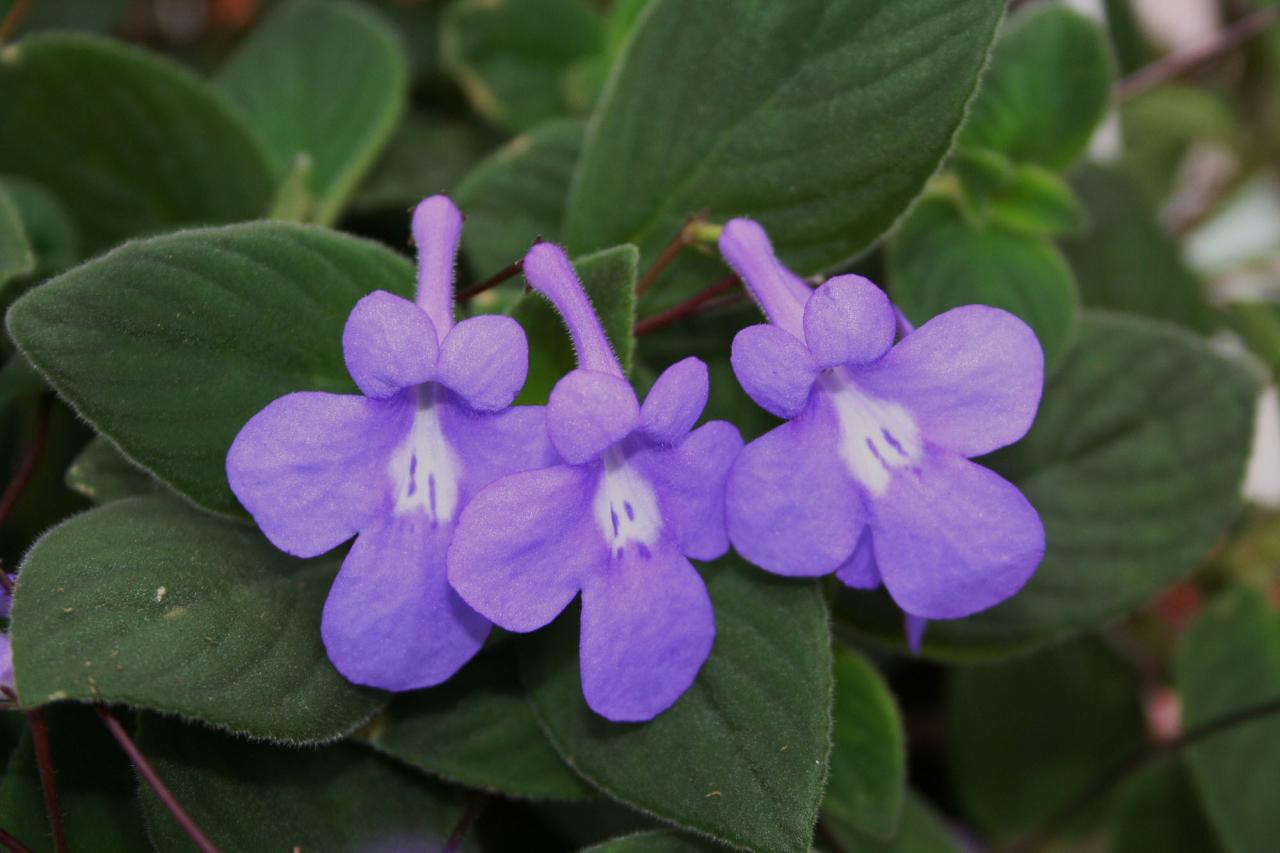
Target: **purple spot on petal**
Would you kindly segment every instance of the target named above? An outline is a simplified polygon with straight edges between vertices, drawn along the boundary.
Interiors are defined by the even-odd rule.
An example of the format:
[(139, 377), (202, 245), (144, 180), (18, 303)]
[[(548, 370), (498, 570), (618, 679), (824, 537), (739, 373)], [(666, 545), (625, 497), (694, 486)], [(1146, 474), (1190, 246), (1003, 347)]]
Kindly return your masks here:
[(610, 511), (614, 537), (618, 536), (620, 528), (618, 515), (611, 506)]
[(865, 442), (875, 459), (878, 461), (888, 470), (889, 466), (882, 457), (877, 447), (871, 438), (866, 438)]
[(647, 546), (642, 543), (637, 543), (637, 547), (641, 557), (647, 560), (651, 557), (651, 553)]
[(436, 486), (434, 476), (434, 474), (429, 474), (428, 480), (429, 494), (429, 506), (433, 521), (437, 514), (436, 505)]
[(624, 552), (624, 547), (619, 547), (616, 554), (616, 558), (620, 560), (623, 556)]
[(626, 513), (629, 520), (635, 520), (635, 513), (633, 508), (630, 502), (624, 501), (624, 509)]

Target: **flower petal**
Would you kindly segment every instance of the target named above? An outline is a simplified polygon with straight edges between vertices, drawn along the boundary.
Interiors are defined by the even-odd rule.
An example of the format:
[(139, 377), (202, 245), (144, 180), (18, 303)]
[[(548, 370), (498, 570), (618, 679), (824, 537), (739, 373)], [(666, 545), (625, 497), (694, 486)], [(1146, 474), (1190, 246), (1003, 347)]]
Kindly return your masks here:
[(806, 346), (791, 334), (775, 326), (760, 324), (743, 329), (737, 333), (732, 344), (731, 363), (739, 382), (748, 395), (763, 409), (782, 418), (793, 418), (804, 409), (818, 370)]
[(837, 578), (845, 585), (855, 589), (868, 590), (877, 589), (883, 582), (876, 562), (871, 531), (869, 527), (864, 529), (852, 556), (836, 572)]
[(837, 453), (838, 428), (826, 407), (812, 406), (805, 414), (746, 445), (731, 469), (726, 491), (726, 517), (729, 536), (736, 550), (747, 560), (768, 571), (786, 576), (815, 576), (830, 573), (851, 557), (867, 519), (860, 492)]
[(743, 281), (771, 323), (785, 330), (799, 339), (803, 337), (803, 310), (804, 302), (796, 287), (796, 278), (776, 257), (770, 241), (762, 226), (750, 219), (738, 218), (726, 223), (717, 244), (726, 262)]
[(453, 527), (432, 524), (424, 514), (412, 513), (398, 517), (385, 517), (361, 532), (346, 558), (324, 605), (321, 632), (331, 662), (350, 682), (401, 692), (432, 686), (447, 680), (482, 648), (491, 624), (468, 606), (448, 585), (445, 557)]
[(463, 321), (454, 327), (444, 339), (439, 359), (438, 380), (461, 396), (475, 410), (485, 412), (498, 411), (510, 405), (524, 384), (528, 368), (528, 345), (524, 331), (513, 318), (496, 315), (481, 315)]
[(8, 634), (0, 631), (0, 685), (13, 689), (14, 682), (14, 678), (11, 646)]
[(646, 397), (640, 410), (641, 428), (654, 440), (664, 444), (673, 445), (685, 438), (703, 412), (709, 396), (709, 375), (707, 365), (696, 357), (689, 357), (667, 368), (658, 378)]
[(664, 521), (682, 554), (695, 559), (712, 560), (728, 551), (729, 543), (725, 522), (725, 488), (731, 466), (743, 447), (743, 441), (736, 427), (724, 421), (712, 421), (695, 430), (676, 448), (651, 446), (635, 452), (630, 460), (656, 488)]
[(324, 553), (351, 537), (390, 499), (393, 486), (388, 471), (390, 455), (409, 430), (414, 409), (404, 394), (387, 400), (314, 392), (299, 392), (275, 400), (243, 426), (228, 452), (226, 470), (232, 491), (273, 544), (294, 556), (309, 557)]
[(816, 290), (806, 304), (804, 314), (804, 333), (809, 350), (819, 367), (825, 368), (843, 364), (860, 364), (875, 361), (885, 354), (893, 344), (896, 322), (893, 307), (886, 294), (868, 279), (854, 275), (845, 275), (830, 279)]
[(634, 392), (625, 379), (612, 374), (593, 370), (575, 369), (561, 379), (552, 390), (547, 407), (547, 426), (551, 441), (567, 463), (576, 464), (585, 462), (630, 434), (639, 423), (639, 406)]
[(466, 602), (490, 620), (509, 631), (528, 632), (547, 625), (574, 598), (587, 574), (608, 564), (608, 546), (593, 517), (592, 500), (599, 477), (599, 466), (560, 466), (503, 477), (482, 490), (463, 510), (448, 556), (449, 581)]
[(875, 364), (854, 370), (855, 380), (877, 396), (900, 402), (910, 411), (925, 438), (937, 446), (968, 457), (981, 455), (1015, 442), (1026, 434), (1035, 418), (1044, 382), (1043, 350), (1030, 327), (1011, 314), (989, 306), (972, 305), (953, 309), (933, 318), (898, 343), (885, 357)]
[(376, 291), (361, 298), (349, 316), (343, 331), (343, 349), (347, 368), (356, 384), (367, 397), (386, 398), (406, 387), (426, 382), (434, 376), (437, 359), (437, 340), (435, 328), (425, 312), (414, 303), (385, 291)]
[(679, 554), (672, 543), (665, 542), (646, 558), (638, 547), (627, 547), (622, 558), (614, 561), (606, 572), (592, 573), (583, 588), (580, 657), (582, 687), (587, 704), (599, 715), (616, 722), (648, 721), (671, 706), (690, 687), (711, 650), (716, 633), (712, 605), (703, 580), (686, 558)]
[(523, 261), (523, 272), (530, 286), (551, 301), (566, 325), (581, 369), (609, 373), (621, 377), (623, 372), (604, 332), (600, 321), (568, 257), (560, 247), (550, 243), (539, 243), (530, 248)]
[(886, 493), (872, 501), (872, 524), (877, 562), (889, 593), (903, 610), (926, 619), (956, 619), (989, 608), (1012, 596), (1029, 580), (1045, 553), (1045, 532), (1037, 512), (1016, 487), (988, 469), (953, 454), (927, 454), (915, 469), (897, 471)]
[(464, 502), (490, 483), (507, 475), (556, 465), (561, 461), (547, 435), (545, 420), (545, 406), (521, 406), (508, 408), (495, 414), (478, 413), (451, 395), (440, 403), (439, 408), (443, 431), (448, 442), (457, 452), (462, 464)]

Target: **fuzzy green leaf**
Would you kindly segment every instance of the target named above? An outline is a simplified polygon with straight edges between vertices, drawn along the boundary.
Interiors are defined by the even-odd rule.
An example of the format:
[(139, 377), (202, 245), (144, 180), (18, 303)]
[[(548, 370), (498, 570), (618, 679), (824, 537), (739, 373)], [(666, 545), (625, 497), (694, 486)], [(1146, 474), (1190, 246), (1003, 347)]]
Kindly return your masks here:
[(129, 497), (152, 494), (160, 487), (141, 470), (132, 464), (106, 439), (96, 435), (78, 455), (67, 470), (65, 479), (67, 487), (99, 505)]
[(35, 257), (29, 242), (19, 211), (4, 186), (0, 183), (0, 289), (12, 279), (31, 273), (35, 267)]

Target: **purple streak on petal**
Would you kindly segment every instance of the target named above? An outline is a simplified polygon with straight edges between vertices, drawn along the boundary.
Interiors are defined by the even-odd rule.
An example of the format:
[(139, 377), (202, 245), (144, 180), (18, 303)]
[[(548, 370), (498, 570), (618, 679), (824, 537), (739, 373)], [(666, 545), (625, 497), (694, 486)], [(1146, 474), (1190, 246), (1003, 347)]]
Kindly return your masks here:
[(12, 689), (14, 685), (14, 679), (12, 655), (12, 651), (8, 633), (0, 632), (0, 685)]
[(523, 260), (523, 272), (530, 286), (551, 301), (566, 325), (577, 355), (579, 368), (622, 376), (621, 368), (611, 348), (598, 319), (571, 263), (560, 247), (550, 243), (540, 243), (530, 249)]
[(323, 608), (321, 634), (330, 659), (343, 676), (356, 683), (393, 691), (412, 690), (435, 685), (447, 680), (483, 646), (491, 624), (465, 604), (448, 584), (445, 557), (453, 526), (432, 524), (423, 513), (413, 512), (397, 517), (384, 517), (362, 530), (343, 563)]
[(729, 536), (736, 550), (747, 560), (773, 573), (790, 576), (814, 576), (828, 574), (847, 561), (853, 553), (867, 518), (860, 492), (837, 451), (839, 435), (834, 415), (819, 396), (804, 414), (746, 445), (733, 466), (727, 485), (726, 514)]
[(660, 375), (648, 394), (640, 410), (641, 428), (652, 439), (662, 444), (673, 445), (684, 439), (697, 421), (705, 407), (709, 396), (709, 376), (706, 364), (696, 357), (689, 357), (669, 367)]
[(741, 329), (732, 342), (731, 363), (741, 386), (756, 403), (769, 412), (783, 418), (795, 417), (804, 409), (818, 371), (806, 346), (792, 335), (773, 325), (761, 324)]
[(562, 466), (520, 473), (499, 479), (478, 494), (463, 511), (448, 555), (449, 581), (467, 603), (495, 623), (510, 631), (527, 632), (545, 626), (574, 598), (586, 576), (607, 566), (609, 555), (603, 532), (597, 527), (592, 505), (602, 466)]
[(770, 322), (803, 341), (803, 311), (804, 305), (795, 289), (794, 277), (776, 257), (766, 232), (757, 222), (739, 217), (727, 222), (719, 239), (719, 248), (726, 262), (744, 282)]
[(628, 459), (653, 485), (657, 493), (664, 522), (681, 552), (694, 559), (712, 560), (728, 551), (729, 542), (725, 524), (725, 489), (730, 469), (744, 444), (736, 427), (724, 421), (712, 421), (695, 430), (677, 447), (648, 446), (634, 451)]
[(454, 267), (462, 228), (462, 216), (451, 200), (443, 195), (434, 195), (420, 202), (414, 212), (412, 222), (412, 234), (418, 250), (419, 277), (416, 302), (430, 318), (440, 338), (445, 337), (453, 326)]
[(387, 400), (313, 392), (301, 392), (284, 396), (270, 403), (241, 429), (228, 452), (226, 468), (231, 489), (275, 546), (295, 556), (309, 557), (324, 553), (354, 535), (390, 501), (393, 485), (388, 469), (391, 454), (408, 433), (414, 410), (410, 391)]
[(550, 442), (546, 432), (544, 407), (526, 406), (511, 407), (495, 414), (477, 413), (451, 393), (440, 397), (437, 403), (443, 433), (462, 461), (462, 502), (464, 503), (493, 481), (510, 474), (548, 467), (561, 461)]
[(552, 443), (566, 462), (576, 465), (587, 461), (628, 435), (639, 425), (640, 413), (635, 394), (626, 380), (617, 375), (590, 370), (577, 369), (564, 376), (552, 390), (547, 407), (547, 428)]
[(510, 317), (495, 315), (481, 315), (463, 321), (455, 326), (444, 339), (439, 359), (438, 380), (461, 396), (474, 410), (493, 413), (509, 406), (525, 383), (528, 366), (528, 347), (525, 333), (518, 323)]
[(904, 612), (904, 630), (908, 647), (913, 655), (918, 655), (920, 650), (929, 620)]
[(1030, 578), (1044, 555), (1045, 531), (1036, 510), (1015, 486), (988, 469), (953, 454), (927, 453), (913, 469), (901, 469), (892, 477), (888, 491), (872, 501), (872, 525), (877, 563), (889, 592), (901, 609), (925, 619), (958, 619), (991, 607), (1015, 594)]
[(911, 413), (924, 437), (934, 445), (968, 457), (983, 455), (1023, 438), (1034, 420), (1043, 387), (1043, 354), (1036, 337), (1026, 324), (1004, 310), (978, 305), (955, 308), (932, 319), (903, 339), (878, 363), (853, 370), (857, 383), (878, 397), (899, 402)]
[(689, 687), (712, 649), (716, 622), (703, 579), (670, 542), (661, 542), (647, 555), (629, 544), (622, 557), (611, 564), (608, 571), (593, 573), (584, 583), (580, 648), (580, 668), (584, 697), (593, 711), (614, 722), (637, 722), (649, 720), (669, 708)]
[(836, 570), (837, 577), (844, 585), (861, 590), (875, 590), (883, 583), (876, 561), (871, 531), (869, 525), (862, 532), (857, 545), (851, 557)]
[(375, 291), (362, 298), (353, 309), (344, 327), (342, 342), (347, 368), (360, 390), (368, 397), (387, 398), (407, 387), (429, 381), (435, 374), (438, 350), (435, 328), (425, 313), (414, 303), (385, 291)]
[(867, 279), (854, 275), (843, 275), (829, 280), (818, 288), (805, 306), (803, 322), (806, 343), (817, 365), (824, 368), (845, 364), (861, 364), (877, 360), (886, 353), (893, 344), (895, 332), (894, 309), (885, 293)]

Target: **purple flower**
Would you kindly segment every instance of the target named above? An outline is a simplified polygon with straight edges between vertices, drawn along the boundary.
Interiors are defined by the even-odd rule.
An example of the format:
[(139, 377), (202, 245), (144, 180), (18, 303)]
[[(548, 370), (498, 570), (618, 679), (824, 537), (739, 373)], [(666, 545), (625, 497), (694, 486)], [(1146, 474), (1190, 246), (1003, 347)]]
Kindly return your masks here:
[(483, 490), (463, 512), (448, 558), (450, 582), (467, 603), (505, 629), (526, 633), (546, 625), (582, 592), (580, 667), (584, 696), (591, 709), (613, 721), (647, 721), (671, 706), (690, 686), (711, 648), (716, 633), (711, 604), (703, 581), (687, 558), (709, 560), (726, 553), (729, 544), (724, 525), (724, 484), (730, 465), (743, 445), (735, 426), (717, 420), (690, 432), (706, 404), (709, 388), (707, 367), (695, 357), (676, 363), (660, 376), (641, 406), (624, 376), (569, 261), (558, 247), (543, 243), (528, 251), (523, 270), (532, 287), (550, 299), (565, 320), (580, 364), (554, 387), (547, 409), (547, 432), (565, 464), (505, 477)]
[(420, 252), (417, 304), (380, 290), (359, 300), (342, 333), (346, 365), (364, 396), (301, 392), (279, 398), (249, 420), (227, 454), (227, 473), (233, 491), (276, 547), (299, 557), (318, 556), (358, 534), (331, 589), (323, 611), (322, 636), (332, 663), (350, 681), (391, 690), (413, 689), (444, 682), (481, 648), (491, 624), (472, 610), (449, 588), (444, 559), (462, 509), (484, 485), (504, 475), (558, 462), (547, 438), (543, 407), (508, 407), (525, 381), (528, 351), (524, 333), (514, 319), (481, 315), (454, 325), (452, 299), (453, 266), (461, 230), (461, 216), (449, 199), (437, 195), (422, 202), (413, 214), (413, 233)]
[(1044, 530), (1037, 512), (1013, 484), (969, 460), (1021, 439), (1034, 420), (1043, 385), (1043, 353), (1033, 332), (1015, 316), (989, 306), (964, 306), (939, 315), (895, 343), (895, 311), (885, 294), (868, 280), (850, 275), (835, 277), (813, 291), (777, 261), (764, 229), (750, 219), (728, 222), (719, 241), (722, 254), (748, 286), (771, 323), (742, 329), (733, 341), (732, 364), (742, 386), (761, 407), (789, 421), (746, 446), (729, 476), (726, 503), (729, 536), (740, 555), (770, 572), (791, 576), (836, 575), (851, 588), (871, 589), (883, 584), (908, 617), (908, 629), (917, 643), (925, 620), (961, 618), (1012, 597), (1028, 580), (1044, 555)]
[(14, 677), (11, 646), (9, 637), (7, 632), (0, 632), (0, 687), (10, 691), (14, 689)]

